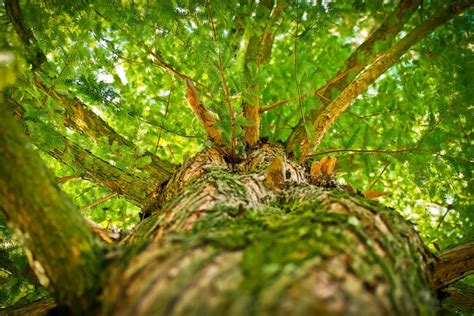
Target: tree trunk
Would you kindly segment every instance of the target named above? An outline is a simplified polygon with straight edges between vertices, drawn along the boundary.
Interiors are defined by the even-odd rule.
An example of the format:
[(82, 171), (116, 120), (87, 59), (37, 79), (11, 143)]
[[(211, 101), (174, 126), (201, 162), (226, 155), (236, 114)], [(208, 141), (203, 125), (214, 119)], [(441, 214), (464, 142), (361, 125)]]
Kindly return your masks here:
[(330, 181), (325, 182), (328, 187), (320, 187), (310, 183), (317, 182), (295, 163), (286, 159), (283, 149), (278, 146), (264, 145), (250, 153), (240, 164), (228, 165), (217, 149), (208, 149), (186, 163), (182, 170), (174, 175), (162, 193), (163, 204), (122, 241), (128, 250), (115, 255), (110, 264), (102, 296), (101, 313), (105, 315), (402, 315), (433, 315), (437, 309), (429, 278), (435, 258), (425, 247), (413, 227), (395, 211), (350, 192)]
[(144, 219), (133, 232), (102, 256), (102, 250), (93, 239), (81, 217), (52, 183), (38, 158), (3, 108), (0, 149), (5, 164), (0, 169), (0, 211), (23, 240), (34, 271), (54, 292), (60, 311), (107, 315), (321, 315), (431, 315), (438, 309), (432, 290), (431, 278), (435, 259), (423, 244), (413, 227), (395, 211), (384, 207), (338, 185), (330, 172), (321, 165), (322, 175), (310, 174), (299, 164), (287, 158), (283, 146), (264, 144), (240, 157), (240, 163), (228, 162), (220, 148), (209, 148), (188, 161), (169, 180), (166, 186), (156, 192), (146, 193), (148, 198), (156, 198), (156, 208), (149, 208)]

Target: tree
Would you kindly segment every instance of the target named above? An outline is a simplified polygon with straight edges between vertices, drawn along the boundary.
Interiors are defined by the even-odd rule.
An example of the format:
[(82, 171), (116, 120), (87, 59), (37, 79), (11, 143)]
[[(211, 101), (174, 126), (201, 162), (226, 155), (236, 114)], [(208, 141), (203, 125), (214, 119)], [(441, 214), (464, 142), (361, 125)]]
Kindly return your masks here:
[(49, 4), (4, 0), (1, 62), (0, 165), (0, 213), (10, 229), (2, 228), (1, 262), (4, 310), (12, 314), (54, 310), (64, 313), (116, 315), (261, 314), (329, 315), (434, 314), (440, 310), (437, 294), (450, 296), (445, 305), (469, 309), (470, 279), (454, 288), (447, 286), (474, 271), (473, 214), (470, 202), (472, 161), (469, 64), (472, 58), (470, 1), (436, 1), (402, 0), (398, 3), (375, 1), (180, 1), (155, 4), (71, 1)]

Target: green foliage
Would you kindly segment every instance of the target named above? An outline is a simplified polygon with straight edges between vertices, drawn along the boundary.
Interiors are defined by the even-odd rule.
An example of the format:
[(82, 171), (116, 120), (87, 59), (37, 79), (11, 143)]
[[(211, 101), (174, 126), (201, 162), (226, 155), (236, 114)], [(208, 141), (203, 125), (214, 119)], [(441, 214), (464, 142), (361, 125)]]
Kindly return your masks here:
[[(169, 162), (179, 164), (207, 145), (205, 132), (185, 102), (185, 83), (160, 64), (154, 53), (176, 70), (199, 82), (200, 95), (206, 106), (218, 115), (225, 140), (230, 143), (230, 120), (218, 68), (218, 59), (220, 53), (235, 110), (238, 138), (242, 135), (241, 128), (248, 124), (242, 115), (241, 104), (245, 97), (246, 81), (243, 68), (244, 42), (265, 21), (251, 16), (256, 12), (256, 1), (209, 1), (216, 27), (217, 39), (213, 38), (205, 3), (201, 0), (158, 1), (155, 5), (129, 1), (55, 1), (47, 5), (39, 1), (24, 0), (21, 4), (26, 24), (31, 28), (48, 60), (43, 66), (42, 78), (58, 91), (81, 101), (116, 131), (137, 146), (136, 150), (104, 138), (94, 140), (64, 126), (64, 106), (35, 87), (33, 74), (25, 69), (25, 60), (21, 58), (21, 45), (10, 24), (0, 34), (1, 52), (14, 52), (17, 57), (14, 63), (1, 64), (0, 89), (19, 74), (11, 96), (25, 107), (24, 119), (29, 132), (44, 139), (43, 150), (61, 150), (63, 136), (121, 169), (132, 173), (151, 162), (143, 153), (148, 151)], [(317, 152), (338, 157), (337, 174), (341, 181), (351, 184), (361, 190), (373, 189), (393, 193), (380, 199), (414, 222), (428, 245), (439, 244), (443, 249), (451, 244), (474, 238), (472, 122), (472, 10), (447, 23), (414, 47), (349, 108), (328, 133)], [(395, 1), (335, 1), (324, 4), (319, 1), (290, 1), (278, 26), (269, 64), (247, 68), (260, 88), (250, 92), (257, 95), (262, 106), (298, 96), (296, 77), (302, 93), (308, 93), (323, 85), (337, 73), (344, 61), (372, 30), (383, 21), (396, 5)], [(273, 142), (284, 142), (303, 114), (322, 106), (315, 97), (302, 100), (302, 112), (296, 100), (266, 112), (261, 117), (261, 135)], [(85, 215), (104, 226), (130, 229), (138, 220), (138, 208), (119, 198), (113, 198), (84, 211)], [(105, 189), (80, 179), (58, 184), (81, 208), (110, 193)], [(404, 32), (434, 11), (442, 1), (430, 1), (405, 25)], [(43, 158), (56, 177), (74, 175), (73, 170), (42, 153)], [(20, 293), (23, 286), (8, 278), (8, 289)], [(3, 7), (0, 11), (3, 24), (5, 13)], [(10, 235), (2, 230), (2, 237)]]

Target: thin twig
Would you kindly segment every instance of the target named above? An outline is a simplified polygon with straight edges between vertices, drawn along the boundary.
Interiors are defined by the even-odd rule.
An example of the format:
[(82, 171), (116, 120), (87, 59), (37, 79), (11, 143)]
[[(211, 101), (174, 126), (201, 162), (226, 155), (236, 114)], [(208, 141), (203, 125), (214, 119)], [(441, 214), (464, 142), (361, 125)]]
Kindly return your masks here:
[(117, 194), (116, 192), (112, 192), (96, 200), (91, 203), (84, 206), (80, 207), (79, 211), (83, 211), (87, 209), (91, 208), (99, 204), (116, 196)]
[(71, 175), (69, 176), (59, 177), (55, 178), (55, 182), (58, 183), (63, 183), (71, 180), (80, 179), (80, 177), (75, 175)]
[[(168, 113), (170, 101), (172, 93), (173, 86), (171, 86), (170, 89), (167, 101), (164, 115), (164, 119), (166, 119)], [(156, 145), (154, 151), (154, 155), (156, 156), (157, 149), (158, 149), (162, 134), (163, 130), (163, 129), (162, 125), (160, 128), (158, 137)]]
[[(294, 38), (294, 55), (293, 53), (294, 59), (294, 69), (295, 83), (297, 90), (298, 97), (297, 98), (298, 102), (298, 106), (303, 124), (305, 127), (306, 125), (305, 117), (301, 101), (301, 94), (300, 87), (298, 79), (298, 68), (297, 61), (298, 37), (295, 33)], [(298, 32), (298, 30), (299, 22), (298, 17), (296, 17), (296, 32)], [(297, 7), (297, 13), (298, 15), (299, 4)], [(306, 127), (305, 129), (305, 134), (306, 132)]]
[(369, 186), (367, 190), (370, 190), (381, 177), (387, 169), (391, 162), (389, 162), (391, 161), (387, 162), (381, 172), (377, 175)]
[(388, 150), (368, 149), (337, 149), (325, 151), (313, 154), (314, 155), (310, 155), (307, 157), (312, 157), (329, 154), (331, 153), (346, 152), (367, 153), (374, 153), (391, 154), (395, 154), (414, 151), (418, 149), (419, 148), (416, 147), (412, 148), (403, 149), (395, 150)]
[[(323, 95), (327, 90), (329, 88), (348, 73), (354, 70), (360, 66), (355, 66), (347, 70), (338, 74), (337, 76), (330, 80), (323, 86), (309, 93), (306, 93), (299, 96), (299, 99), (304, 99), (308, 97), (315, 96), (319, 97), (323, 103), (330, 103), (330, 99)], [(260, 112), (265, 112), (275, 108), (282, 105), (287, 104), (292, 101), (297, 99), (295, 98), (287, 98), (274, 103), (267, 106), (264, 106), (259, 109)]]
[[(220, 74), (222, 86), (224, 91), (226, 104), (227, 102), (230, 117), (231, 133), (231, 155), (234, 156), (235, 154), (235, 150), (237, 143), (236, 132), (235, 119), (235, 115), (233, 105), (230, 96), (229, 90), (225, 76), (225, 74), (222, 63), (222, 58), (220, 50), (218, 48), (217, 52), (218, 62), (218, 69)], [(212, 28), (213, 36), (213, 40), (217, 42), (217, 34), (215, 26), (213, 22), (213, 19), (208, 0), (205, 1), (206, 8), (208, 15), (209, 22)]]
[(447, 208), (446, 212), (443, 214), (439, 221), (437, 226), (435, 230), (438, 231), (441, 225), (444, 221), (446, 216), (447, 216), (450, 211), (454, 209), (450, 204)]

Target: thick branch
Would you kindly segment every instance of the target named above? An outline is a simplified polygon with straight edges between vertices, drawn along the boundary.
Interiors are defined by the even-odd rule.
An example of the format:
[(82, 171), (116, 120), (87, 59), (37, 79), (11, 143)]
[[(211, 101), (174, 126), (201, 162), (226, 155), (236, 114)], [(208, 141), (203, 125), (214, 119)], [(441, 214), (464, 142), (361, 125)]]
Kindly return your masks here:
[(205, 108), (198, 96), (198, 92), (189, 79), (186, 79), (187, 93), (187, 100), (191, 108), (195, 114), (198, 119), (201, 123), (206, 131), (209, 139), (219, 146), (223, 146), (222, 136), (222, 131), (215, 126), (218, 121), (218, 119), (216, 115)]
[[(102, 137), (106, 137), (111, 144), (115, 141), (119, 144), (131, 147), (133, 152), (136, 145), (119, 134), (102, 119), (76, 98), (72, 98), (61, 94), (55, 90), (53, 86), (48, 87), (40, 81), (39, 76), (34, 76), (34, 80), (36, 85), (44, 94), (53, 98), (61, 103), (64, 107), (64, 124), (96, 140)], [(8, 0), (5, 4), (11, 21), (17, 33), (24, 44), (27, 51), (27, 58), (36, 68), (40, 68), (41, 64), (47, 61), (44, 55), (37, 43), (37, 41), (30, 29), (24, 24), (18, 0)], [(150, 153), (146, 153), (153, 158), (151, 164), (147, 165), (143, 169), (148, 172), (155, 178), (165, 181), (170, 175), (172, 171), (172, 166), (168, 163), (159, 159)], [(39, 58), (31, 59), (32, 55), (44, 57)]]
[(68, 198), (58, 188), (39, 157), (22, 133), (9, 112), (8, 107), (3, 104), (0, 109), (0, 196), (1, 212), (8, 224), (23, 243), (25, 253), (40, 282), (44, 286), (53, 288), (61, 303), (79, 308), (86, 308), (89, 300), (93, 299), (99, 288), (98, 278), (102, 264), (101, 249), (82, 217)]
[[(328, 105), (334, 97), (350, 83), (350, 81), (366, 67), (382, 49), (389, 47), (393, 42), (396, 36), (420, 4), (421, 0), (402, 0), (395, 10), (392, 12), (376, 31), (371, 34), (348, 58), (345, 62), (343, 68), (338, 71), (338, 73), (323, 86), (310, 93), (302, 94), (302, 98), (314, 96), (320, 100), (324, 105)], [(306, 137), (304, 125), (302, 119), (298, 124), (291, 134), (289, 143), (293, 144), (299, 143)], [(263, 111), (269, 110), (273, 108), (290, 102), (292, 99), (285, 99), (263, 108)], [(320, 110), (316, 109), (309, 112), (308, 118), (310, 121), (318, 116)]]
[(342, 90), (354, 77), (357, 73), (369, 64), (378, 53), (387, 48), (394, 42), (396, 36), (412, 15), (420, 4), (422, 0), (402, 0), (397, 7), (380, 26), (380, 27), (367, 38), (351, 55), (345, 62), (345, 67), (339, 71), (337, 75), (338, 79), (327, 88), (326, 97), (332, 99), (337, 90)]
[[(59, 144), (52, 146), (38, 133), (30, 133), (29, 135), (36, 146), (54, 158), (72, 168), (77, 178), (81, 178), (90, 181), (107, 188), (140, 207), (148, 206), (155, 201), (159, 186), (169, 177), (153, 178), (152, 184), (147, 180), (131, 174), (114, 166), (94, 155), (89, 151), (72, 142), (58, 133), (53, 129), (45, 127), (40, 127), (48, 130), (49, 135), (55, 139)], [(11, 113), (22, 106), (7, 96), (6, 100)], [(23, 119), (21, 116), (16, 119)]]
[(36, 315), (42, 315), (48, 311), (56, 307), (57, 305), (54, 300), (55, 299), (49, 298), (45, 298), (26, 304), (16, 305), (6, 308), (0, 309), (0, 314), (10, 316)]
[(83, 133), (95, 140), (105, 136), (111, 145), (115, 141), (119, 144), (127, 146), (134, 146), (131, 141), (128, 140), (111, 128), (105, 121), (90, 110), (79, 100), (76, 98), (71, 98), (59, 93), (52, 86), (48, 87), (43, 84), (36, 75), (34, 79), (36, 85), (45, 95), (49, 96), (58, 101), (63, 105), (65, 110), (64, 117), (64, 125)]
[(39, 47), (37, 41), (32, 32), (32, 31), (25, 26), (22, 15), (18, 0), (5, 0), (4, 2), (6, 10), (9, 16), (13, 26), (16, 32), (25, 46), (26, 56), (28, 60), (33, 66), (33, 70), (38, 69), (42, 63), (46, 61), (46, 57)]
[[(129, 147), (135, 152), (137, 151), (135, 144), (125, 138), (119, 134), (100, 117), (90, 110), (80, 100), (63, 95), (58, 92), (52, 87), (47, 87), (35, 76), (35, 83), (42, 92), (58, 101), (63, 105), (65, 110), (64, 115), (64, 125), (82, 133), (96, 140), (102, 137), (106, 137), (111, 145), (114, 141), (121, 145)], [(158, 158), (154, 155), (150, 153), (145, 153), (146, 156), (150, 156), (153, 160), (150, 164), (143, 167), (143, 169), (151, 174), (156, 179), (165, 180), (171, 175), (172, 169), (172, 165)]]
[(439, 259), (434, 268), (432, 275), (432, 287), (436, 290), (446, 286), (470, 274), (474, 273), (474, 240), (465, 244), (443, 251), (438, 257)]
[(439, 26), (443, 24), (456, 15), (460, 13), (470, 6), (469, 1), (465, 0), (463, 1), (456, 1), (439, 9), (435, 14), (408, 34), (391, 48), (378, 55), (372, 64), (368, 66), (365, 70), (344, 89), (338, 97), (325, 108), (315, 117), (310, 117), (314, 123), (313, 128), (315, 135), (314, 139), (310, 141), (308, 138), (299, 136), (294, 133), (288, 142), (291, 150), (297, 144), (301, 145), (302, 153), (302, 160), (315, 149), (321, 142), (326, 133), (340, 115), (347, 109), (354, 99), (362, 93), (379, 77), (394, 64), (398, 61), (401, 56), (413, 45), (425, 37)]
[[(257, 143), (260, 137), (260, 119), (258, 87), (257, 81), (258, 72), (260, 65), (266, 63), (270, 60), (271, 52), (275, 36), (276, 28), (286, 5), (286, 0), (277, 1), (275, 8), (273, 8), (273, 1), (267, 0), (260, 2), (257, 7), (256, 19), (268, 19), (268, 23), (264, 28), (257, 32), (249, 38), (245, 55), (244, 68), (244, 75), (246, 84), (245, 91), (245, 95), (243, 103), (243, 114), (249, 124), (243, 127), (244, 135), (244, 141), (248, 147), (254, 147)], [(268, 13), (273, 9), (269, 18)]]
[(442, 311), (443, 311), (442, 315), (468, 315), (469, 313), (474, 311), (474, 287), (465, 284), (459, 283), (461, 284), (454, 284), (446, 288), (442, 289), (441, 296), (441, 301)]
[(46, 152), (57, 160), (66, 164), (74, 170), (76, 174), (80, 174), (82, 179), (90, 181), (107, 188), (128, 200), (138, 206), (144, 206), (152, 202), (155, 198), (155, 194), (158, 190), (160, 182), (151, 183), (148, 181), (128, 173), (95, 156), (91, 152), (68, 140), (58, 135), (62, 140), (62, 147), (51, 148), (44, 140), (38, 139), (36, 143), (38, 147)]

